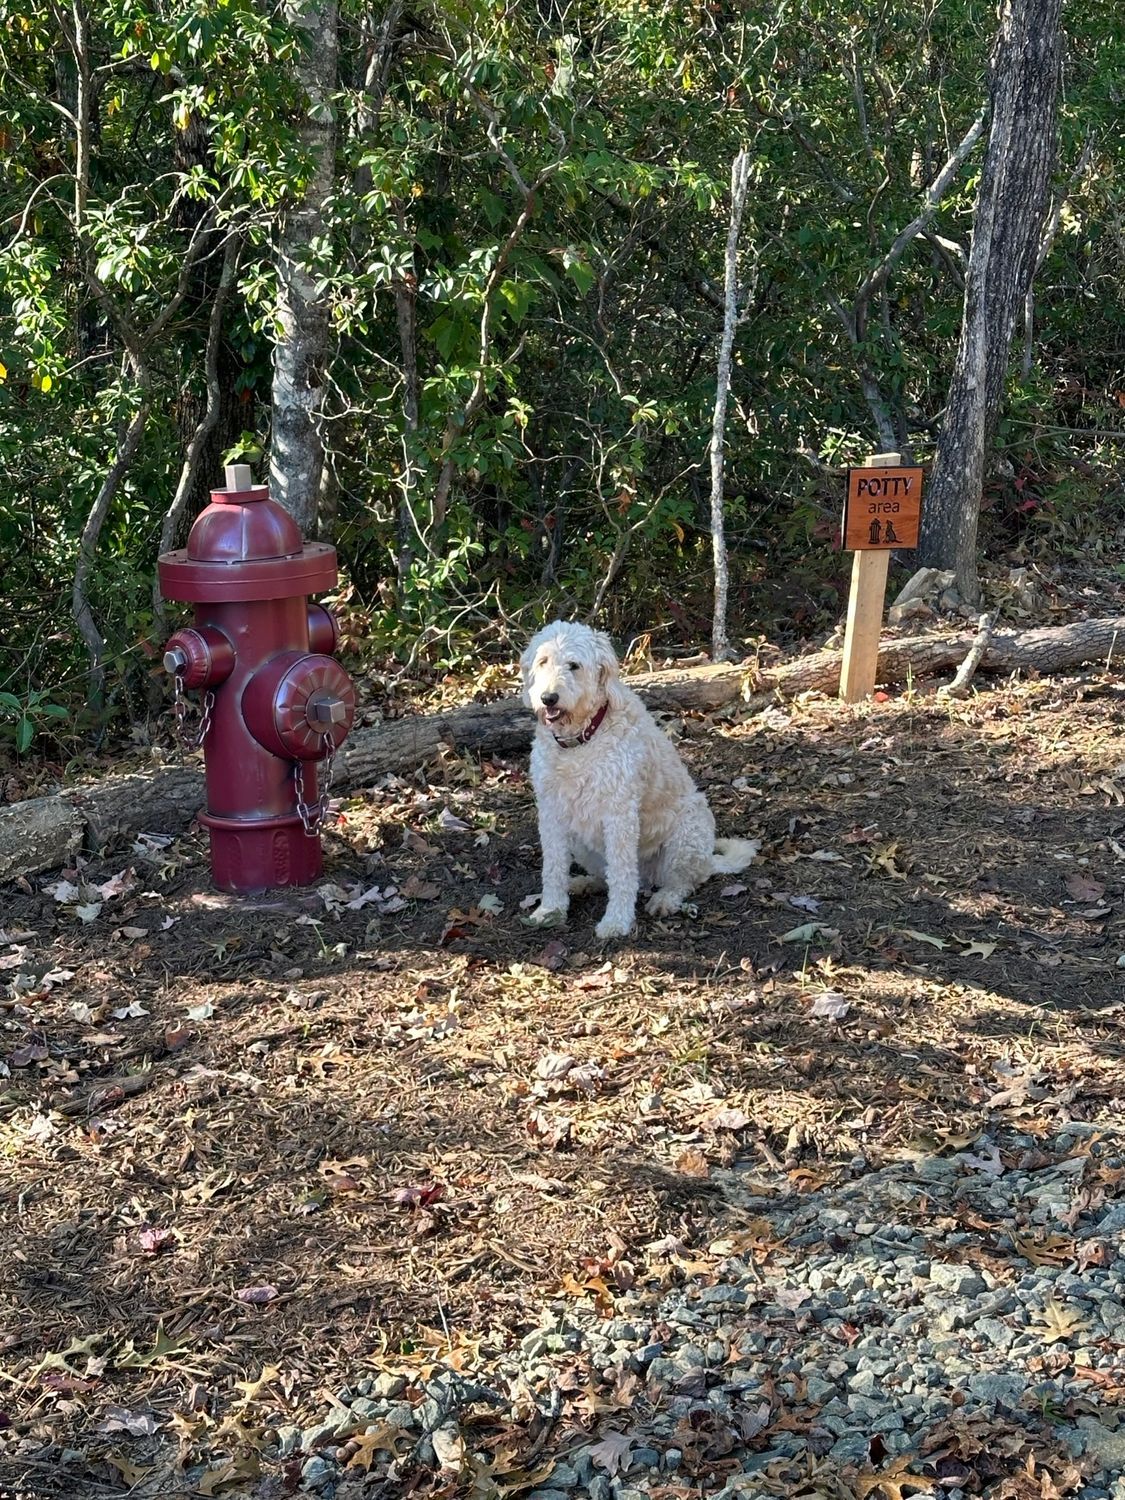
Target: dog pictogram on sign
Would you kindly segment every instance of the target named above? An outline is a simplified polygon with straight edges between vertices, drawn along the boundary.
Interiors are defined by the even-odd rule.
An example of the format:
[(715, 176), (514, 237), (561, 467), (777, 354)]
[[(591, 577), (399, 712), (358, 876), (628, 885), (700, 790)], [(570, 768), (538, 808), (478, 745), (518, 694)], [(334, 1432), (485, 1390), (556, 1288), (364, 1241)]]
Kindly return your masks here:
[(923, 469), (914, 467), (869, 467), (849, 470), (843, 529), (843, 549), (850, 551), (881, 549), (911, 549), (918, 546), (922, 503)]

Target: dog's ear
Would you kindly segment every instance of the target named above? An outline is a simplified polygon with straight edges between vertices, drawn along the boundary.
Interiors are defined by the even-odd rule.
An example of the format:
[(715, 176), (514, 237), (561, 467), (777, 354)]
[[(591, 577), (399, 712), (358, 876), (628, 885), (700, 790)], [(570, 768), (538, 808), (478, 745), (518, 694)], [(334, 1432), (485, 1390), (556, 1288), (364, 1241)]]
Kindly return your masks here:
[(535, 639), (525, 649), (520, 658), (519, 665), (522, 689), (522, 696), (526, 705), (531, 706), (530, 694), (529, 690), (535, 654), (537, 649)]
[(604, 688), (616, 681), (620, 675), (620, 668), (618, 659), (610, 637), (605, 632), (594, 632), (595, 650), (595, 660), (597, 664), (599, 685)]

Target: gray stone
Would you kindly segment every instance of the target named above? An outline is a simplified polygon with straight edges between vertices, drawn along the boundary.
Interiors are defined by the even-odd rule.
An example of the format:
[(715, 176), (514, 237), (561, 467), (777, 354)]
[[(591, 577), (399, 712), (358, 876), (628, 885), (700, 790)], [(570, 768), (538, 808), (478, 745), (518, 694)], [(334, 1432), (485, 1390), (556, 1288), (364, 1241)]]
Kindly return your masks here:
[(881, 1383), (875, 1374), (869, 1370), (860, 1370), (849, 1379), (848, 1386), (850, 1392), (860, 1396), (870, 1397), (875, 1395), (877, 1391), (881, 1389)]
[(831, 1399), (837, 1394), (837, 1388), (835, 1384), (816, 1375), (812, 1375), (807, 1378), (806, 1385), (808, 1401), (819, 1404)]
[(301, 1446), (305, 1451), (312, 1452), (337, 1436), (341, 1429), (351, 1422), (351, 1413), (347, 1411), (334, 1412), (330, 1417), (318, 1424), (305, 1430), (302, 1437)]
[(1113, 1205), (1104, 1212), (1097, 1227), (1100, 1234), (1125, 1232), (1125, 1202)]
[(985, 1317), (978, 1320), (974, 1325), (975, 1334), (1001, 1349), (1008, 1349), (1015, 1340), (1015, 1331), (1006, 1324), (994, 1318)]
[(970, 1376), (967, 1383), (969, 1392), (980, 1401), (990, 1403), (999, 1403), (1009, 1407), (1017, 1406), (1026, 1388), (1027, 1383), (1026, 1378), (1016, 1374), (999, 1372), (982, 1372)]
[(301, 1470), (301, 1481), (307, 1488), (318, 1489), (325, 1487), (334, 1477), (333, 1467), (323, 1457), (315, 1456), (308, 1459)]
[(870, 1441), (865, 1435), (853, 1433), (838, 1439), (830, 1449), (829, 1456), (838, 1462), (866, 1463), (870, 1455)]
[(572, 1466), (579, 1484), (588, 1486), (593, 1476), (593, 1462), (587, 1447), (571, 1454)]
[(550, 1484), (554, 1489), (563, 1490), (575, 1488), (581, 1482), (576, 1468), (569, 1464), (558, 1463), (549, 1477)]
[(285, 1459), (293, 1455), (299, 1447), (301, 1442), (301, 1430), (293, 1425), (285, 1424), (277, 1428), (277, 1439), (280, 1458)]
[(985, 1283), (977, 1272), (970, 1266), (958, 1263), (932, 1262), (929, 1280), (956, 1296), (964, 1298), (977, 1296), (986, 1291)]
[(748, 1294), (742, 1287), (724, 1285), (703, 1288), (695, 1299), (700, 1306), (742, 1306), (748, 1301)]
[(1084, 1416), (1078, 1418), (1078, 1425), (1083, 1434), (1086, 1454), (1100, 1470), (1116, 1480), (1125, 1468), (1125, 1426), (1112, 1431), (1092, 1417)]
[(848, 1409), (858, 1418), (866, 1422), (873, 1422), (886, 1412), (885, 1403), (872, 1398), (860, 1395), (848, 1395)]
[(527, 1500), (569, 1500), (564, 1490), (552, 1487), (548, 1489), (536, 1489), (530, 1493)]
[(416, 1417), (415, 1408), (408, 1402), (397, 1402), (390, 1405), (384, 1414), (384, 1420), (391, 1426), (406, 1430), (414, 1427), (416, 1423)]
[(547, 1337), (542, 1331), (536, 1330), (523, 1337), (520, 1346), (522, 1354), (529, 1359), (534, 1359), (547, 1350)]
[(679, 1469), (683, 1455), (680, 1449), (671, 1447), (665, 1450), (663, 1457), (663, 1465), (666, 1471), (670, 1472), (674, 1472)]
[(639, 1447), (633, 1450), (630, 1459), (630, 1467), (636, 1467), (654, 1469), (658, 1467), (660, 1462), (660, 1453), (653, 1449), (648, 1447)]
[(597, 1474), (590, 1479), (587, 1487), (589, 1500), (614, 1500), (614, 1490), (610, 1480), (605, 1474)]
[(353, 1399), (350, 1408), (354, 1416), (365, 1422), (374, 1422), (382, 1417), (386, 1409), (386, 1402), (381, 1400), (374, 1400), (366, 1397), (358, 1396)]

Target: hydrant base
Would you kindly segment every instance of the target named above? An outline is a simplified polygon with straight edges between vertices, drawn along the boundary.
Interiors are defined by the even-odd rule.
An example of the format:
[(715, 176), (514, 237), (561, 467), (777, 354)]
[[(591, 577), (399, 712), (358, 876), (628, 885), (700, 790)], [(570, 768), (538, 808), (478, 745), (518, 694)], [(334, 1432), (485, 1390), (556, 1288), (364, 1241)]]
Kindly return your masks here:
[(323, 872), (323, 852), (320, 837), (307, 835), (298, 816), (283, 816), (254, 820), (223, 818), (201, 811), (197, 820), (210, 831), (212, 881), (220, 889), (241, 894), (255, 894), (278, 887), (311, 885)]

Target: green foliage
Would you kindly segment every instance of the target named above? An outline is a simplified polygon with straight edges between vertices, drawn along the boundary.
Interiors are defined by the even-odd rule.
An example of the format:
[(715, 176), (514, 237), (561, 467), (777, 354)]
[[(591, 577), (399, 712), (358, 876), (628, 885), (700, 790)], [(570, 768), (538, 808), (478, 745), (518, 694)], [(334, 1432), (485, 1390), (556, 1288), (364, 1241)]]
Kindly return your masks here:
[[(730, 158), (745, 143), (755, 162), (738, 272), (743, 287), (726, 445), (735, 606), (752, 623), (770, 578), (792, 573), (791, 595), (769, 594), (778, 619), (826, 623), (834, 611), (836, 485), (821, 475), (870, 451), (878, 442), (864, 372), (923, 461), (931, 453), (961, 319), (958, 254), (967, 244), (980, 147), (941, 201), (930, 238), (912, 241), (857, 328), (846, 324), (858, 287), (885, 255), (979, 107), (996, 16), (985, 0), (906, 1), (864, 12), (826, 0), (747, 5), (727, 0), (422, 1), (402, 10), (385, 69), (375, 67), (384, 8), (342, 4), (336, 185), (304, 268), (329, 300), (334, 349), (324, 426), (338, 501), (335, 539), (377, 645), (458, 655), (497, 619), (600, 607), (610, 625), (701, 625), (708, 598), (707, 463), (722, 296)], [(303, 39), (279, 9), (240, 0), (88, 0), (91, 156), (83, 203), (75, 192), (79, 44), (45, 0), (0, 0), (0, 368), (0, 549), (12, 651), (34, 654), (44, 683), (76, 680), (85, 658), (69, 619), (69, 593), (81, 529), (138, 398), (120, 316), (141, 331), (173, 308), (148, 361), (153, 417), (102, 535), (92, 591), (122, 703), (133, 707), (160, 526), (203, 403), (203, 345), (224, 234), (237, 233), (242, 253), (223, 338), (221, 454), (265, 466), (277, 290), (273, 246), (309, 172), (296, 65)], [(1091, 135), (1091, 164), (1073, 188), (1039, 286), (1033, 379), (1019, 384), (997, 444), (1014, 471), (1043, 476), (1071, 540), (1109, 465), (1094, 448), (1080, 497), (1059, 498), (1082, 432), (1120, 421), (1122, 296), (1121, 141), (1111, 102), (1124, 44), (1109, 0), (1093, 0), (1073, 13), (1059, 184)], [(202, 223), (216, 239), (180, 284)]]
[(0, 736), (11, 741), (18, 755), (23, 755), (29, 750), (38, 733), (53, 722), (56, 729), (58, 721), (69, 719), (70, 711), (63, 705), (50, 701), (47, 692), (31, 691), (23, 699), (12, 693), (3, 690), (0, 694)]

